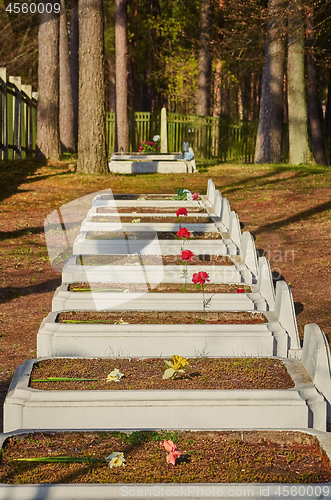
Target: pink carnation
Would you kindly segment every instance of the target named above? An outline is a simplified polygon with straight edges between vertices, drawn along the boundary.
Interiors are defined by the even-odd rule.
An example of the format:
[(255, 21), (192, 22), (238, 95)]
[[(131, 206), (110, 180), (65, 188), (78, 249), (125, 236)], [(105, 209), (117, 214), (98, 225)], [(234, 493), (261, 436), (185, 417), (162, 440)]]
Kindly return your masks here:
[(182, 453), (178, 451), (176, 445), (171, 441), (173, 440), (167, 440), (169, 441), (164, 440), (163, 442), (160, 442), (160, 444), (167, 452), (166, 460), (168, 464), (170, 463), (175, 466), (176, 459), (182, 455)]
[(195, 192), (192, 196), (192, 199), (195, 200), (199, 197), (200, 193), (198, 191), (196, 194)]

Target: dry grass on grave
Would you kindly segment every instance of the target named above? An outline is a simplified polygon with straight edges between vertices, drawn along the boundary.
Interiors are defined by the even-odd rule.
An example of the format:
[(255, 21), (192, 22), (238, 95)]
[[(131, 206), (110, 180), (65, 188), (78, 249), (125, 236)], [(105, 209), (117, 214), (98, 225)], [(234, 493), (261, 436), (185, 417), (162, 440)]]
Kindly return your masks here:
[(43, 228), (45, 217), (53, 210), (79, 197), (110, 187), (114, 193), (176, 193), (178, 188), (185, 188), (205, 194), (208, 178), (212, 177), (216, 186), (230, 201), (231, 209), (237, 211), (244, 231), (249, 230), (255, 235), (257, 248), (270, 259), (275, 278), (284, 278), (291, 286), (296, 309), (300, 336), (303, 337), (303, 326), (308, 323), (318, 323), (331, 341), (331, 304), (330, 297), (331, 259), (331, 169), (313, 166), (222, 165), (203, 169), (197, 174), (177, 174), (115, 175), (99, 176), (77, 175), (74, 171), (74, 162), (45, 163), (29, 160), (0, 163), (0, 239), (0, 270), (1, 274), (0, 305), (0, 396), (3, 401), (15, 368), (27, 358), (36, 357), (36, 339), (40, 323), (50, 310), (53, 293), (61, 282), (61, 275), (52, 269), (48, 261)]

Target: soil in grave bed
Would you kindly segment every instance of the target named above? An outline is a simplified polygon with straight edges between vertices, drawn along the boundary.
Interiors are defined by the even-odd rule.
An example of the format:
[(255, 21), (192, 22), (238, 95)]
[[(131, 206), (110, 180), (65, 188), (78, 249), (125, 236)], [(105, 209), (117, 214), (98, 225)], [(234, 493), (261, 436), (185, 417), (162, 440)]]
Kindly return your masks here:
[(146, 200), (173, 200), (174, 196), (175, 195), (169, 194), (114, 194), (112, 195), (101, 195), (101, 199), (106, 200), (137, 200), (141, 201)]
[[(153, 240), (156, 234), (159, 240), (177, 240), (176, 232), (164, 231), (156, 231), (150, 230), (152, 231), (91, 231), (87, 232), (86, 239), (89, 240), (110, 240), (117, 239), (124, 240), (122, 239), (135, 240)], [(195, 232), (190, 232), (191, 236), (185, 241), (198, 240), (213, 240), (217, 239), (221, 240), (222, 238), (220, 233), (216, 231), (214, 232), (203, 232), (193, 231)]]
[[(288, 389), (294, 387), (293, 382), (283, 363), (279, 360), (266, 358), (205, 358), (187, 359), (188, 363), (184, 373), (175, 379), (163, 380), (163, 374), (166, 367), (164, 360), (159, 358), (135, 359), (62, 359), (45, 359), (34, 364), (29, 387), (41, 390), (222, 390), (279, 389)], [(119, 382), (105, 382), (108, 374), (117, 368), (124, 375)], [(73, 378), (86, 378), (92, 380), (70, 381), (43, 381), (50, 377)]]
[(56, 323), (63, 323), (110, 324), (115, 324), (119, 321), (127, 322), (130, 324), (262, 324), (268, 321), (266, 317), (262, 313), (240, 312), (189, 312), (185, 311), (181, 312), (177, 311), (66, 311), (58, 314), (56, 318)]
[[(105, 214), (108, 213), (130, 213), (134, 214), (139, 213), (139, 214), (152, 213), (169, 213), (174, 215), (177, 211), (178, 207), (122, 207), (120, 206), (116, 208), (108, 207), (101, 207), (97, 208), (97, 213)], [(193, 213), (205, 213), (208, 211), (203, 207), (192, 207), (187, 207), (188, 214)]]
[(131, 216), (110, 216), (106, 217), (102, 216), (96, 216), (92, 217), (91, 222), (105, 222), (111, 223), (115, 222), (132, 223), (135, 221), (143, 225), (145, 223), (179, 223), (183, 224), (192, 223), (196, 224), (209, 223), (214, 223), (211, 217), (204, 216), (200, 217), (189, 216), (181, 217), (168, 217), (160, 216), (162, 217), (152, 216), (144, 216), (140, 219), (133, 215)]
[[(260, 431), (227, 432), (205, 431), (173, 431), (143, 432), (135, 431), (131, 433), (98, 431), (100, 432), (43, 433), (39, 432), (7, 438), (0, 466), (1, 483), (10, 484), (95, 483), (128, 484), (161, 483), (323, 483), (331, 481), (331, 470), (327, 457), (314, 436), (298, 432)], [(85, 463), (53, 463), (16, 461), (20, 458), (50, 457), (63, 456), (87, 459)], [(182, 454), (175, 466), (166, 463), (166, 453), (159, 443), (171, 439)], [(123, 453), (125, 460), (125, 467), (121, 466), (110, 468), (104, 458), (115, 452)], [(142, 487), (141, 496), (151, 496), (151, 491), (143, 493), (146, 489)], [(88, 458), (103, 460), (99, 462), (92, 461), (87, 462)]]
[[(179, 255), (165, 255), (161, 256), (155, 255), (131, 255), (117, 254), (115, 255), (78, 255), (76, 262), (79, 265), (92, 265), (96, 266), (111, 265), (160, 265), (182, 265), (182, 260)], [(213, 265), (230, 266), (234, 264), (228, 256), (218, 255), (199, 254), (194, 256), (192, 261), (187, 261), (187, 265), (201, 265), (208, 266)]]
[[(124, 292), (136, 293), (140, 292), (161, 293), (177, 293), (184, 292), (183, 283), (160, 283), (157, 287), (150, 289), (147, 284), (123, 283), (99, 283), (77, 282), (68, 285), (68, 291), (73, 292)], [(205, 284), (205, 293), (237, 293), (237, 289), (243, 289), (245, 293), (251, 293), (251, 286), (239, 284)], [(185, 293), (201, 293), (201, 288), (197, 288), (197, 285), (188, 282)]]

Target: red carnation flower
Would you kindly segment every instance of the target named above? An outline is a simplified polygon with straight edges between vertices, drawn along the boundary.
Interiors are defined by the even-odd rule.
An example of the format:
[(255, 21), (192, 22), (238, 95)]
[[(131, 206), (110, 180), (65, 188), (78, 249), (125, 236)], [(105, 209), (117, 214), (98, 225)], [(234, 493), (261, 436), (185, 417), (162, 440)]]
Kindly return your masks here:
[(176, 216), (179, 217), (181, 215), (187, 216), (188, 214), (187, 209), (185, 208), (179, 208), (176, 213)]
[(196, 194), (195, 192), (192, 196), (192, 199), (195, 200), (199, 197), (200, 193), (198, 191)]
[(193, 261), (194, 253), (192, 251), (188, 250), (182, 250), (180, 253), (180, 258), (184, 261)]
[(188, 228), (180, 228), (178, 232), (176, 233), (178, 238), (190, 238), (190, 234), (192, 234), (186, 229)]
[(193, 274), (192, 282), (195, 284), (201, 284), (201, 285), (205, 284), (205, 282), (210, 281), (209, 276), (207, 272), (201, 271), (201, 272)]
[(245, 292), (243, 287), (239, 287), (238, 289), (237, 287), (237, 293), (245, 293)]
[(153, 142), (149, 141), (148, 140), (148, 145), (151, 146), (153, 145)]

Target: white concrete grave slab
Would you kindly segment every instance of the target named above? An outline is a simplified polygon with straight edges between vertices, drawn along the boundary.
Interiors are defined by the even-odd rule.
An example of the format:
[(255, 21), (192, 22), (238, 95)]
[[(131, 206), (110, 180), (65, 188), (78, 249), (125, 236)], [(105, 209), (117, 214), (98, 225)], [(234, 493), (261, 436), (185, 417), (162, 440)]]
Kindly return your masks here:
[(329, 344), (327, 339), (323, 332), (317, 324), (307, 324), (304, 329), (304, 337), (302, 353), (302, 363), (310, 376), (319, 392), (324, 396), (327, 402), (327, 419), (330, 424), (331, 420), (331, 360)]
[[(123, 310), (158, 310), (169, 309), (180, 311), (200, 311), (202, 302), (201, 292), (193, 293), (148, 293), (147, 286), (144, 294), (139, 293), (107, 292), (72, 292), (68, 291), (68, 284), (62, 284), (55, 292), (52, 302), (52, 311), (68, 310), (106, 310), (117, 309), (120, 305)], [(210, 305), (209, 311), (253, 311), (255, 310), (266, 311), (268, 306), (265, 300), (258, 292), (253, 293), (218, 293), (214, 294)], [(206, 294), (207, 297), (212, 294)]]
[(176, 233), (182, 227), (186, 227), (191, 232), (219, 232), (214, 222), (206, 223), (203, 222), (199, 223), (186, 223), (184, 219), (183, 222), (168, 222), (166, 219), (165, 222), (145, 222), (142, 217), (141, 223), (133, 223), (127, 222), (122, 224), (121, 222), (94, 222), (85, 219), (82, 223), (81, 228), (81, 232), (96, 231), (118, 231), (122, 230), (129, 231), (145, 231), (151, 229), (151, 228), (156, 231), (170, 231)]
[[(275, 356), (288, 357), (293, 349), (295, 341), (292, 330), (287, 332), (280, 323), (279, 318), (284, 316), (284, 312), (288, 311), (287, 301), (291, 301), (291, 296), (283, 293), (282, 287), (278, 287), (278, 294), (282, 298), (276, 298), (276, 303), (280, 303), (277, 312), (264, 312), (268, 322), (263, 324), (248, 325), (244, 324), (217, 325), (205, 324), (194, 325), (136, 324), (123, 325), (107, 324), (65, 324), (56, 322), (57, 312), (51, 312), (42, 322), (37, 337), (37, 357), (62, 356), (102, 357), (117, 354), (121, 357), (158, 356), (170, 356), (175, 352), (182, 352), (182, 356), (195, 356), (200, 352), (207, 352), (214, 357), (231, 356)], [(171, 311), (170, 305), (165, 303), (161, 309)], [(122, 305), (118, 309), (120, 319), (123, 309)]]
[(297, 325), (295, 312), (292, 294), (290, 289), (288, 285), (283, 281), (278, 281), (276, 285), (276, 295), (275, 300), (274, 311), (284, 329), (288, 332), (290, 340), (289, 348), (293, 356), (295, 356), (295, 351), (301, 348)]
[[(184, 281), (181, 277), (183, 269), (182, 266), (174, 265), (162, 265), (162, 260), (160, 255), (160, 265), (147, 265), (144, 260), (145, 254), (137, 256), (137, 265), (125, 265), (127, 255), (123, 255), (123, 259), (121, 264), (113, 265), (96, 266), (90, 265), (79, 265), (79, 258), (75, 255), (71, 256), (66, 262), (63, 268), (62, 279), (63, 283), (83, 282), (98, 283), (112, 282), (117, 283), (146, 283), (145, 272), (152, 289), (160, 282), (167, 283), (180, 283)], [(243, 274), (248, 275), (246, 265), (236, 265), (230, 266), (190, 266), (188, 268), (190, 275), (202, 271), (208, 272), (210, 279), (210, 283), (243, 283)], [(245, 283), (253, 283), (249, 279)], [(81, 258), (84, 264), (84, 255)]]
[[(28, 360), (15, 371), (4, 405), (4, 432), (34, 428), (43, 430), (48, 428), (70, 430), (105, 429), (109, 424), (109, 415), (114, 411), (122, 429), (133, 429), (137, 430), (152, 429), (223, 430), (274, 428), (284, 427), (293, 428), (306, 428), (313, 427), (321, 431), (326, 431), (326, 404), (324, 399), (317, 391), (312, 382), (309, 383), (307, 373), (299, 378), (300, 362), (292, 359), (292, 364), (287, 361), (287, 369), (291, 375), (291, 366), (299, 383), (295, 388), (279, 390), (140, 390), (60, 390), (48, 391), (29, 388), (29, 383), (33, 366), (38, 360)], [(309, 392), (309, 397), (303, 397), (302, 386)]]
[(231, 211), (229, 202), (226, 197), (222, 197), (221, 219), (222, 222), (227, 229), (229, 229), (230, 225), (230, 217)]
[[(182, 248), (184, 240), (162, 240), (157, 237), (157, 233), (151, 227), (144, 230), (152, 232), (149, 240), (137, 239), (135, 233), (143, 230), (143, 228), (137, 229), (138, 224), (134, 224), (135, 228), (129, 231), (127, 240), (123, 231), (123, 238), (113, 239), (88, 239), (88, 235), (85, 231), (80, 233), (76, 239), (73, 248), (73, 255), (87, 255), (134, 254), (138, 253), (152, 255), (178, 255)], [(235, 248), (238, 253), (240, 252), (231, 240), (222, 238), (222, 239), (187, 240), (184, 244), (184, 249), (189, 249), (193, 252), (198, 254), (225, 255), (230, 255)]]
[[(295, 492), (300, 491), (302, 500), (316, 500), (322, 498), (330, 499), (331, 483), (315, 484), (302, 484), (276, 483), (167, 483), (142, 483), (125, 485), (121, 484), (88, 484), (34, 484), (26, 485), (0, 484), (0, 500), (95, 500), (117, 500), (122, 497), (135, 498), (147, 498), (155, 496), (163, 496), (171, 500), (175, 500), (180, 495), (190, 500), (206, 500), (214, 495), (225, 500), (231, 500), (235, 498), (248, 497), (253, 500), (261, 500), (261, 495), (267, 496), (271, 499), (278, 498), (280, 492), (287, 496), (288, 492)], [(330, 433), (309, 429), (292, 429), (286, 427), (276, 430), (278, 435), (283, 434), (282, 442), (292, 444), (288, 438), (289, 432), (295, 432), (302, 436), (303, 443), (307, 435), (316, 437), (322, 449), (331, 463), (331, 440)], [(0, 447), (9, 438), (18, 438), (27, 431), (19, 431), (0, 434)], [(246, 438), (247, 429), (242, 429), (242, 439)], [(270, 429), (266, 429), (268, 433), (268, 438), (272, 438)], [(46, 429), (50, 431), (57, 432), (53, 429)]]
[(208, 179), (207, 186), (207, 194), (206, 194), (208, 201), (212, 204), (214, 203), (215, 193), (215, 185), (212, 179)]

